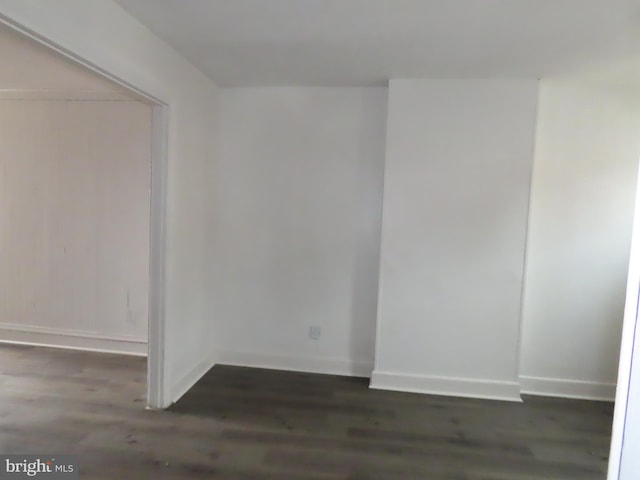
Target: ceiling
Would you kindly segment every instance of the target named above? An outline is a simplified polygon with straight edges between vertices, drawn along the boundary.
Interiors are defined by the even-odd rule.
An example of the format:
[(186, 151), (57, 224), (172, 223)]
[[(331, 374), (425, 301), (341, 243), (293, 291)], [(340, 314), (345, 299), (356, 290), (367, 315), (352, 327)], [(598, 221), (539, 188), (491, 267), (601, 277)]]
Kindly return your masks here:
[(5, 26), (0, 26), (0, 94), (3, 98), (24, 94), (62, 96), (66, 98), (83, 98), (95, 96), (102, 98), (124, 98), (133, 96), (122, 88), (29, 38), (12, 30)]
[(275, 85), (312, 85), (345, 86), (385, 84), (389, 78), (456, 77), (541, 77), (557, 75), (577, 68), (621, 61), (628, 63), (630, 58), (640, 56), (640, 11), (637, 0), (115, 0), (221, 86)]

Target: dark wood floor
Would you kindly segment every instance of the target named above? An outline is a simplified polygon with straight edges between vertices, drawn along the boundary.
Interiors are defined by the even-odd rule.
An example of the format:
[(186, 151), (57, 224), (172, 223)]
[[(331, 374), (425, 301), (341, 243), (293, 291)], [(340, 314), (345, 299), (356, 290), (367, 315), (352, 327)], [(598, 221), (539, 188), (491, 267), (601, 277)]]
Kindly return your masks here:
[(365, 379), (216, 366), (170, 411), (145, 411), (145, 360), (140, 358), (49, 349), (0, 345), (0, 453), (77, 453), (81, 479), (143, 479), (308, 480), (322, 479), (371, 480), (417, 479), (422, 480), (604, 480), (612, 415), (612, 404), (528, 397), (523, 404), (450, 398), (369, 390)]

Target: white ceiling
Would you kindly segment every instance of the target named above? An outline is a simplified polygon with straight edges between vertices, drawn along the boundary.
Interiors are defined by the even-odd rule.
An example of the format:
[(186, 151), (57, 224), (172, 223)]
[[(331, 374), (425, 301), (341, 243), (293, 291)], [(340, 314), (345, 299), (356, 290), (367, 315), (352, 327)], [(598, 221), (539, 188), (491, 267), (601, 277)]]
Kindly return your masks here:
[(53, 96), (63, 95), (67, 98), (82, 97), (97, 95), (101, 98), (120, 98), (133, 96), (122, 88), (90, 71), (31, 39), (13, 31), (7, 27), (0, 25), (0, 94), (4, 98), (8, 95), (27, 93), (33, 94), (46, 92)]
[(590, 66), (640, 55), (640, 12), (636, 0), (115, 0), (158, 35), (173, 46), (221, 86), (274, 85), (364, 85), (385, 83), (388, 78), (453, 77), (540, 77), (560, 74), (584, 65)]

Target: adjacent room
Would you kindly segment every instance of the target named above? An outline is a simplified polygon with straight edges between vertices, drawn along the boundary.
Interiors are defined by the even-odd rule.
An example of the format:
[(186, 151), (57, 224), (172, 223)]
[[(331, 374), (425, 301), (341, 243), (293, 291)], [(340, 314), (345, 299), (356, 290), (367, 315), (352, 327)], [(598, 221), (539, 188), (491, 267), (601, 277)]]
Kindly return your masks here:
[[(150, 215), (151, 107), (125, 89), (3, 25), (0, 29), (0, 165), (2, 185), (0, 191), (0, 339), (2, 345), (2, 403), (12, 415), (16, 413), (13, 407), (38, 398), (46, 403), (57, 397), (71, 403), (70, 393), (113, 391), (116, 398), (134, 397), (144, 405), (146, 398), (146, 364), (148, 331)], [(10, 421), (3, 425), (2, 450), (13, 451)], [(41, 440), (54, 444), (60, 432), (46, 433), (40, 429)], [(87, 355), (83, 352), (107, 352), (115, 355), (103, 357)], [(40, 431), (34, 424), (31, 436)], [(79, 389), (75, 382), (85, 383)]]
[(0, 278), (0, 339), (143, 355), (147, 353), (149, 249), (149, 205), (151, 142), (151, 107), (135, 98), (123, 89), (53, 53), (45, 47), (3, 27), (0, 31), (0, 100), (2, 192), (0, 215), (2, 219), (0, 262), (3, 266)]
[(157, 478), (286, 479), (633, 480), (640, 474), (630, 452), (638, 439), (632, 370), (640, 265), (637, 198), (640, 151), (640, 57), (634, 46), (639, 40), (632, 1), (560, 0), (551, 5), (531, 1), (305, 0), (83, 0), (50, 3), (0, 0), (0, 83), (0, 195), (0, 455), (71, 455), (82, 478)]

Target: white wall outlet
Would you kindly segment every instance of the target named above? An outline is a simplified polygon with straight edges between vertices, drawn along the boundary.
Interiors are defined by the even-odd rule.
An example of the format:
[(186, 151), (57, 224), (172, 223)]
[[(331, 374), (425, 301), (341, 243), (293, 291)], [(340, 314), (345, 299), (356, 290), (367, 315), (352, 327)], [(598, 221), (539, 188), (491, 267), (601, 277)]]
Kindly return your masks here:
[(321, 327), (319, 326), (310, 326), (309, 331), (309, 338), (313, 340), (319, 340), (319, 339), (321, 335)]

